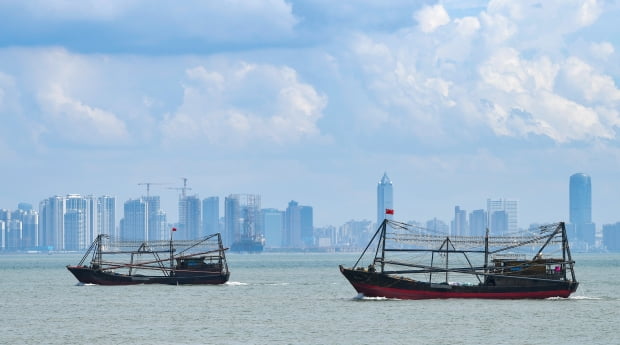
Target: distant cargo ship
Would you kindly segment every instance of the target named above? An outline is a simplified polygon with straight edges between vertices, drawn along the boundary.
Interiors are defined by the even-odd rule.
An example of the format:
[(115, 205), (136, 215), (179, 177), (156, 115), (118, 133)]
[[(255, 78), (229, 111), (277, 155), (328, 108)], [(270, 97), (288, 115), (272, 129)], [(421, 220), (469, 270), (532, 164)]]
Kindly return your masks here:
[(236, 241), (231, 245), (230, 251), (238, 253), (259, 253), (263, 251), (265, 240), (261, 237), (257, 237), (253, 238), (247, 238)]

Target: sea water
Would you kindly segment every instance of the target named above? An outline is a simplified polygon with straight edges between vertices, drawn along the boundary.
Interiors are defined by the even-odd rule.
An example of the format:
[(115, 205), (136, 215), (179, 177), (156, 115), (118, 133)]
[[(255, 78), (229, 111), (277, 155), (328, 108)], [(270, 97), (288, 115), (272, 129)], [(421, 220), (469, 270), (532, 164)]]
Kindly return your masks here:
[(351, 266), (358, 256), (350, 253), (322, 254), (285, 254), (228, 254), (231, 277), (229, 283), (219, 286), (175, 286), (157, 285), (111, 286), (80, 285), (64, 266), (77, 263), (82, 254), (0, 254), (0, 344), (542, 344), (620, 344), (620, 254), (574, 254), (579, 290), (568, 299), (555, 298), (543, 300), (498, 300), (460, 299), (411, 301), (380, 298), (361, 298), (339, 272), (338, 265)]

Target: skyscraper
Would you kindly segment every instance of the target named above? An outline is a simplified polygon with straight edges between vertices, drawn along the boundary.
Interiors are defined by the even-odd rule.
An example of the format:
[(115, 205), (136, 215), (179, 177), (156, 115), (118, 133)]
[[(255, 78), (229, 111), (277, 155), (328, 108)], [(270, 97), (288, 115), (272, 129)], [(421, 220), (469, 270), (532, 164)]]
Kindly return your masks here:
[(262, 209), (261, 212), (263, 220), (263, 224), (265, 235), (265, 246), (269, 248), (278, 248), (282, 247), (283, 243), (284, 223), (284, 213), (283, 211), (271, 208), (266, 209)]
[(120, 232), (119, 236), (121, 240), (136, 241), (146, 241), (148, 238), (148, 204), (141, 198), (139, 199), (130, 199), (124, 203), (124, 216), (120, 223)]
[(312, 207), (300, 205), (295, 201), (290, 201), (284, 215), (284, 231), (283, 246), (291, 248), (305, 248), (314, 246), (313, 210)]
[(213, 196), (203, 199), (202, 204), (202, 214), (203, 216), (202, 221), (203, 231), (203, 235), (206, 235), (220, 232), (219, 225), (219, 197)]
[(159, 196), (148, 195), (141, 198), (147, 203), (148, 211), (148, 221), (147, 230), (148, 240), (152, 241), (157, 240), (166, 240), (169, 235), (169, 231), (166, 227), (166, 214), (161, 209)]
[(250, 194), (232, 194), (225, 198), (225, 229), (223, 241), (228, 245), (232, 247), (236, 242), (245, 241), (253, 241), (263, 237), (262, 222), (260, 211), (260, 195)]
[(54, 196), (40, 202), (39, 207), (39, 213), (40, 217), (39, 228), (40, 233), (39, 237), (41, 246), (48, 250), (64, 250), (64, 219), (65, 207), (64, 198), (61, 196)]
[(115, 198), (111, 196), (102, 196), (97, 199), (97, 205), (98, 223), (97, 230), (96, 234), (106, 234), (114, 236), (119, 236), (116, 232), (115, 203)]
[(591, 177), (583, 173), (577, 173), (570, 176), (569, 187), (569, 219), (574, 229), (577, 239), (593, 245), (595, 240), (595, 225), (592, 221), (592, 207), (591, 184)]
[(201, 203), (198, 195), (182, 195), (179, 199), (179, 220), (178, 224), (179, 230), (178, 232), (179, 238), (186, 239), (196, 239), (200, 237), (201, 231)]
[(484, 236), (486, 232), (487, 224), (487, 213), (482, 209), (472, 211), (469, 215), (469, 227), (471, 236)]
[(493, 200), (491, 199), (487, 199), (487, 215), (489, 218), (489, 229), (491, 233), (498, 234), (508, 232), (515, 233), (518, 229), (518, 200), (502, 199)]
[(377, 187), (377, 225), (381, 224), (385, 218), (392, 219), (394, 214), (387, 214), (385, 210), (392, 210), (393, 213), (394, 206), (393, 201), (393, 189), (392, 182), (385, 172)]
[(467, 219), (467, 215), (466, 211), (460, 208), (460, 206), (455, 206), (455, 211), (454, 218), (451, 224), (451, 235), (456, 236), (464, 236), (468, 235), (469, 229)]

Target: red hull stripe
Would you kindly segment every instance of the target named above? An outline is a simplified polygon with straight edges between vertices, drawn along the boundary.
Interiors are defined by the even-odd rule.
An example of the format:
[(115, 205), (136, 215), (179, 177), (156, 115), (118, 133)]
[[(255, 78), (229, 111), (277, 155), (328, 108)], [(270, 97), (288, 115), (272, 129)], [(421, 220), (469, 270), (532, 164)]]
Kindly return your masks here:
[(352, 284), (357, 291), (368, 297), (380, 297), (404, 299), (431, 299), (454, 298), (470, 298), (493, 299), (541, 299), (553, 297), (559, 297), (568, 298), (572, 291), (567, 290), (534, 291), (528, 292), (463, 292), (441, 291), (411, 290), (386, 287), (382, 287), (360, 283)]

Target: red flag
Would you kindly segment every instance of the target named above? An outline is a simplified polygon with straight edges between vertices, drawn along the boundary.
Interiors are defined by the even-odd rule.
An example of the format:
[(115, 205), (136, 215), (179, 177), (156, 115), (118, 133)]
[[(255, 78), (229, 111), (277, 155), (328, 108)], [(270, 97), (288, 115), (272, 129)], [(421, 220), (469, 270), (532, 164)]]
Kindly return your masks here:
[(394, 210), (392, 209), (386, 209), (385, 212), (386, 214), (390, 214), (392, 215), (394, 214)]
[(177, 230), (176, 227), (173, 227), (172, 230), (174, 232)]

